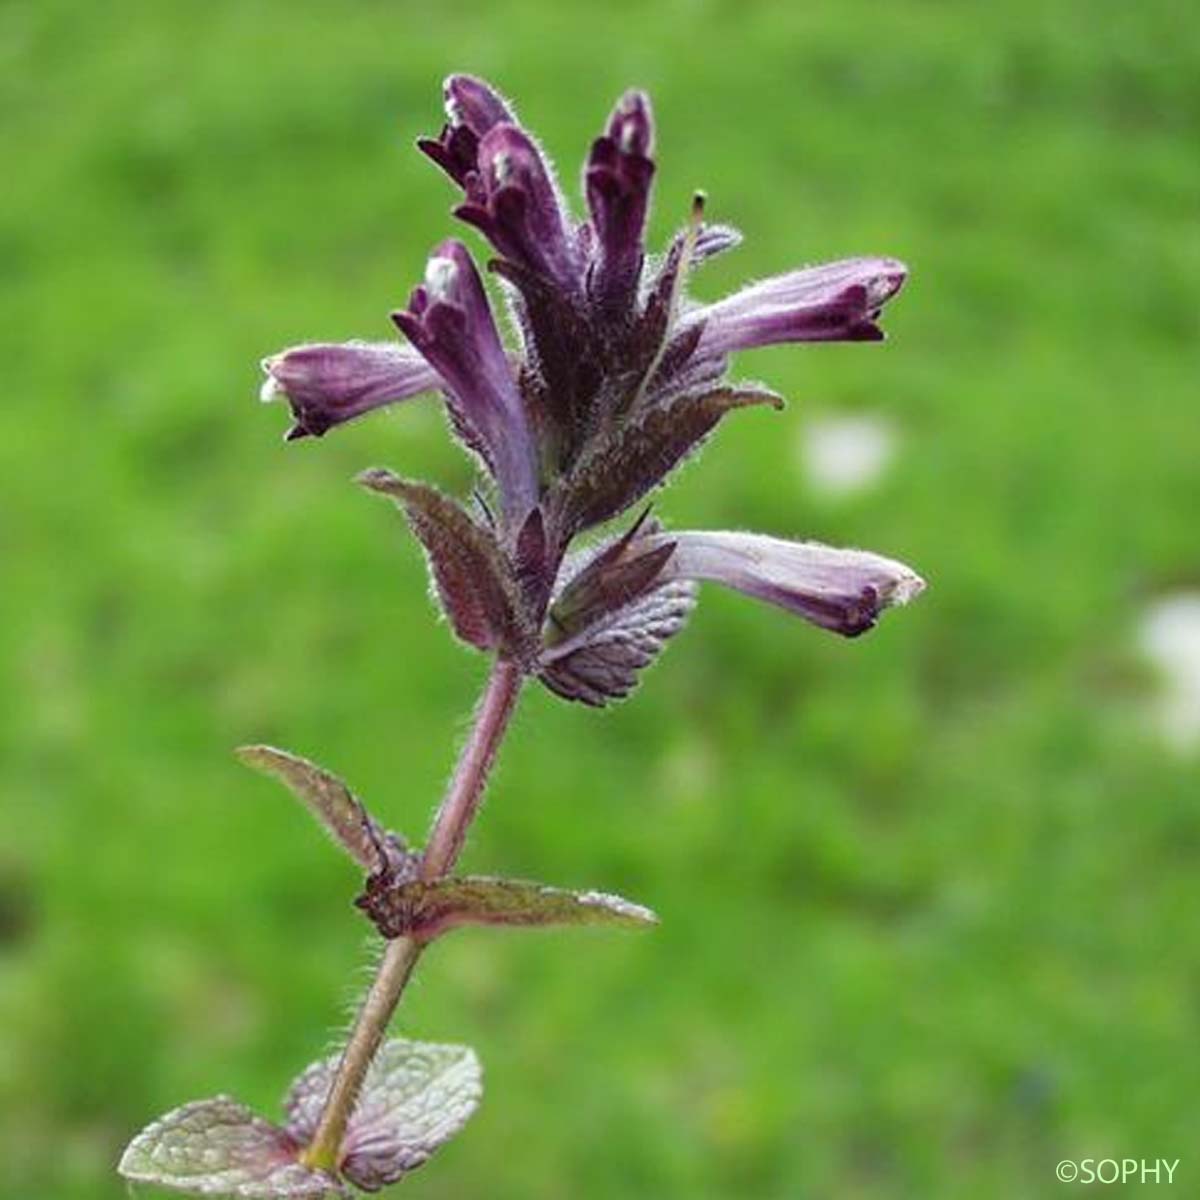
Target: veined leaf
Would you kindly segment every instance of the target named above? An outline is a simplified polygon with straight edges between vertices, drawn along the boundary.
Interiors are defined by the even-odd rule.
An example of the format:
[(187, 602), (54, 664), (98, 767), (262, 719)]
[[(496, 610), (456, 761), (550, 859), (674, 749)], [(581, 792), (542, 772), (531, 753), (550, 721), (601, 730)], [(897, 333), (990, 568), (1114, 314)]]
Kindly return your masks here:
[[(432, 1044), (394, 1038), (383, 1045), (373, 1061), (343, 1139), (338, 1166), (341, 1175), (365, 1191), (376, 1191), (422, 1165), (437, 1149), (459, 1132), (474, 1112), (482, 1096), (482, 1069), (475, 1052), (466, 1046)], [(288, 1135), (297, 1143), (306, 1144), (312, 1139), (341, 1056), (335, 1055), (311, 1065), (294, 1083), (285, 1103)]]
[(677, 580), (661, 585), (626, 606), (611, 612), (573, 635), (544, 650), (539, 663), (538, 676), (544, 684), (561, 697), (599, 708), (628, 695), (638, 683), (639, 674), (662, 652), (668, 640), (682, 629), (696, 603), (696, 586), (685, 580)]
[(654, 912), (623, 898), (595, 891), (572, 891), (531, 882), (485, 877), (461, 877), (426, 882), (417, 880), (400, 884), (377, 896), (370, 914), (386, 937), (411, 936), (428, 943), (454, 927), (471, 924), (509, 926), (594, 925), (641, 927), (658, 923)]
[(550, 606), (545, 638), (548, 645), (554, 645), (602, 621), (611, 614), (645, 595), (652, 589), (673, 551), (669, 542), (650, 543), (646, 538), (660, 531), (659, 523), (648, 519), (648, 508), (623, 535), (601, 546), (597, 552), (579, 556), (565, 565), (570, 576)]
[(414, 533), (423, 546), (439, 602), (458, 638), (481, 650), (503, 649), (519, 656), (528, 650), (532, 636), (523, 613), (519, 590), (506, 557), (491, 532), (481, 526), (458, 503), (427, 484), (405, 480), (382, 468), (362, 472), (357, 481), (369, 489), (388, 496), (401, 506)]
[(390, 841), (360, 802), (338, 777), (302, 757), (265, 745), (252, 745), (239, 748), (237, 754), (244, 763), (278, 779), (305, 805), (333, 838), (364, 870), (373, 871), (380, 866), (381, 849)]
[(692, 453), (730, 410), (766, 403), (782, 408), (782, 398), (766, 389), (721, 387), (705, 391), (681, 395), (659, 406), (633, 412), (617, 426), (611, 435), (580, 457), (562, 492), (563, 524), (572, 531), (582, 530), (611, 518), (632, 505), (658, 486), (675, 467)]
[(192, 1102), (164, 1115), (137, 1135), (125, 1150), (117, 1169), (128, 1180), (204, 1195), (241, 1197), (245, 1200), (313, 1200), (342, 1191), (339, 1182), (330, 1174), (303, 1166), (298, 1160), (299, 1145), (289, 1134), (225, 1095), (212, 1099)]

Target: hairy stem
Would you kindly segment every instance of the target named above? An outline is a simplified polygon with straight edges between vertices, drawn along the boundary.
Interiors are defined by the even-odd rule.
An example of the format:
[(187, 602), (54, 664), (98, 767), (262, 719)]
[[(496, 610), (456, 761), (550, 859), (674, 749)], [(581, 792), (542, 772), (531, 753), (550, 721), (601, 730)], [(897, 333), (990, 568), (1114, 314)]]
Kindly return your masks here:
[(343, 1136), (370, 1064), (384, 1039), (390, 1019), (424, 947), (412, 938), (402, 937), (388, 942), (373, 981), (358, 1013), (353, 1030), (344, 1051), (312, 1141), (302, 1155), (302, 1162), (309, 1167), (327, 1170), (335, 1170)]
[[(359, 1011), (311, 1143), (301, 1157), (310, 1168), (335, 1170), (346, 1127), (371, 1063), (383, 1041), (392, 1016), (424, 947), (413, 938), (403, 937), (388, 942), (375, 977)], [(429, 882), (446, 874), (453, 866), (465, 842), (467, 832), (481, 802), (487, 778), (516, 705), (522, 680), (521, 669), (509, 660), (497, 658), (477, 709), (474, 723), (434, 823), (421, 867), (421, 877)]]

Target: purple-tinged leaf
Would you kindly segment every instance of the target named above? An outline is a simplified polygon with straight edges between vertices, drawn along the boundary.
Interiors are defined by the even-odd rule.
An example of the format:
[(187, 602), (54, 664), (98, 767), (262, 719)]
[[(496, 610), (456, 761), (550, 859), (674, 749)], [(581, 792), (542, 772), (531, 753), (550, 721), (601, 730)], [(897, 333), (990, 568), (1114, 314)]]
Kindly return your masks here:
[(265, 403), (282, 396), (291, 406), (294, 422), (285, 439), (291, 441), (310, 436), (320, 437), (330, 429), (374, 409), (442, 387), (441, 377), (416, 351), (402, 345), (353, 342), (341, 344), (320, 343), (295, 346), (262, 361), (267, 377), (259, 396)]
[(652, 535), (650, 544), (672, 545), (675, 550), (662, 569), (664, 579), (713, 581), (784, 608), (821, 627), (851, 638), (872, 629), (883, 609), (908, 603), (922, 592), (926, 583), (905, 564), (865, 551), (835, 548), (811, 542), (793, 542), (764, 535), (734, 532), (683, 532)]
[(679, 580), (661, 584), (631, 604), (610, 613), (569, 638), (543, 651), (537, 674), (543, 683), (561, 697), (599, 708), (627, 696), (637, 684), (640, 672), (654, 661), (671, 638), (682, 629), (695, 604), (696, 588), (689, 581)]
[(704, 392), (681, 395), (661, 405), (634, 412), (582, 454), (559, 494), (564, 528), (574, 533), (611, 518), (639, 501), (695, 450), (730, 410), (765, 404), (781, 409), (783, 400), (773, 392), (755, 388), (719, 387)]
[(597, 623), (613, 612), (630, 604), (650, 591), (659, 579), (663, 566), (673, 551), (669, 542), (648, 543), (648, 535), (659, 532), (658, 522), (648, 521), (648, 508), (625, 533), (602, 546), (575, 569), (581, 556), (573, 556), (565, 573), (569, 576), (550, 607), (545, 640), (548, 645), (554, 645)]
[[(474, 1051), (464, 1046), (434, 1044), (396, 1039), (385, 1042), (372, 1063), (340, 1148), (338, 1168), (342, 1175), (364, 1191), (377, 1191), (417, 1168), (464, 1127), (482, 1098), (482, 1069)], [(311, 1065), (294, 1083), (285, 1104), (288, 1134), (299, 1144), (311, 1142), (338, 1066), (338, 1054)]]
[(636, 408), (644, 398), (650, 385), (661, 375), (664, 362), (673, 346), (668, 339), (675, 326), (683, 299), (686, 280), (695, 260), (695, 249), (704, 228), (703, 217), (706, 201), (704, 193), (697, 191), (693, 196), (689, 223), (674, 239), (648, 288), (645, 304), (638, 320), (635, 344), (639, 385), (629, 398), (632, 405)]
[(652, 911), (622, 898), (594, 891), (572, 891), (531, 882), (487, 877), (462, 877), (427, 882), (418, 880), (400, 884), (377, 896), (370, 915), (385, 938), (410, 936), (426, 944), (457, 926), (472, 925), (535, 927), (558, 925), (600, 925), (634, 927), (658, 923)]
[(236, 753), (242, 762), (281, 781), (309, 810), (335, 841), (366, 871), (378, 870), (383, 862), (409, 857), (403, 842), (394, 835), (386, 833), (370, 815), (363, 804), (338, 777), (304, 758), (267, 745), (252, 745), (239, 748)]
[(533, 635), (524, 614), (519, 589), (509, 562), (491, 531), (482, 527), (455, 501), (426, 484), (405, 480), (384, 469), (374, 468), (357, 477), (362, 486), (392, 498), (404, 510), (412, 530), (424, 547), (436, 593), (456, 635), (481, 650), (502, 649), (518, 657), (527, 655)]
[(550, 550), (543, 517), (540, 508), (535, 507), (530, 513), (518, 534), (514, 555), (514, 569), (516, 579), (526, 604), (540, 611), (549, 588), (548, 577), (551, 573)]
[(246, 1200), (318, 1200), (322, 1197), (344, 1193), (337, 1179), (328, 1173), (306, 1167), (297, 1160), (301, 1145), (283, 1130), (227, 1096), (189, 1103), (163, 1116), (138, 1134), (124, 1151), (117, 1170), (127, 1180), (203, 1195), (240, 1197)]

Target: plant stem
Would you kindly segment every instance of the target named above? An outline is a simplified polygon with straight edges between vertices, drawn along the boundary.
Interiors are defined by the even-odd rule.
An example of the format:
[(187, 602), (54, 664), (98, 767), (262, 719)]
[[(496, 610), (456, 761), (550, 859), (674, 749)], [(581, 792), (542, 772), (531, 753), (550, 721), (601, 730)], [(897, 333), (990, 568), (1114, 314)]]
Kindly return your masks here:
[(422, 862), (421, 877), (427, 881), (442, 877), (452, 868), (462, 849), (468, 830), (481, 802), (487, 777), (515, 707), (522, 680), (521, 668), (507, 659), (497, 659), (479, 704), (470, 736), (461, 753), (454, 774), (434, 823)]
[[(424, 947), (412, 937), (389, 940), (375, 977), (359, 1011), (312, 1140), (300, 1159), (311, 1169), (336, 1170), (342, 1139), (368, 1070), (386, 1034), (392, 1016)], [(482, 799), (487, 778), (516, 705), (522, 681), (521, 667), (502, 657), (495, 662), (476, 712), (474, 723), (434, 823), (421, 866), (421, 878), (429, 882), (447, 874), (457, 859)]]
[(353, 1030), (345, 1048), (312, 1141), (302, 1154), (301, 1161), (310, 1168), (328, 1170), (336, 1169), (343, 1136), (370, 1064), (383, 1041), (391, 1017), (423, 949), (415, 939), (403, 937), (388, 942), (373, 981), (358, 1013)]

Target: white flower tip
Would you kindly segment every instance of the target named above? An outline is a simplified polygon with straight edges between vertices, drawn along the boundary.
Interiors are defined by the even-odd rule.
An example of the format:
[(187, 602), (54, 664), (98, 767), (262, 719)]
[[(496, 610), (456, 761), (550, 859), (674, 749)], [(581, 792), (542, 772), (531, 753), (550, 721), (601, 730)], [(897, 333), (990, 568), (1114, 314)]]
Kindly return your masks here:
[(904, 569), (893, 586), (889, 600), (890, 604), (898, 606), (906, 605), (919, 596), (926, 588), (926, 581), (914, 572)]
[(271, 403), (279, 397), (286, 395), (285, 389), (270, 372), (269, 360), (264, 360), (263, 365), (268, 374), (260, 389), (259, 398), (262, 403)]
[(500, 152), (495, 155), (493, 161), (493, 174), (496, 183), (501, 186), (507, 183), (512, 176), (513, 172), (512, 156), (506, 152)]
[(448, 299), (457, 280), (458, 268), (455, 262), (447, 257), (435, 256), (429, 259), (426, 270), (425, 283), (431, 298), (435, 300), (444, 301)]
[(454, 86), (457, 76), (449, 75), (444, 80), (442, 86), (443, 90), (444, 108), (449, 125), (457, 127), (465, 123), (462, 107), (455, 93)]
[(897, 293), (905, 282), (908, 272), (907, 266), (901, 261), (893, 259), (881, 260), (878, 274), (868, 281), (866, 285), (869, 304), (873, 307), (880, 306)]

